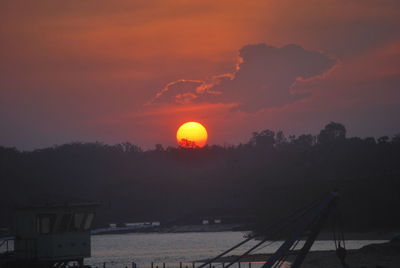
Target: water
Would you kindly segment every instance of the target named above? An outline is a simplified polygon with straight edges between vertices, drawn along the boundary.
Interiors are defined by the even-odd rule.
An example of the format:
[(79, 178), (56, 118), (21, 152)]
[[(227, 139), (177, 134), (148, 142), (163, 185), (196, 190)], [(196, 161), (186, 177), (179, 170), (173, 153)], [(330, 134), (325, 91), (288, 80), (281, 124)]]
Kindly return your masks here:
[[(187, 265), (191, 268), (190, 262), (213, 257), (234, 245), (242, 241), (244, 233), (240, 232), (204, 232), (200, 233), (139, 233), (102, 235), (92, 236), (92, 257), (85, 260), (85, 263), (94, 266), (102, 267), (104, 261), (107, 263), (107, 267), (131, 267), (133, 261), (137, 263), (138, 268), (149, 268), (151, 262), (155, 262), (154, 267), (162, 268), (162, 262), (168, 263), (166, 268), (178, 267), (178, 262), (185, 262), (183, 268)], [(368, 240), (351, 240), (346, 242), (347, 249), (357, 249), (367, 244), (384, 242), (386, 241)], [(334, 250), (334, 246), (333, 241), (316, 241), (311, 250)], [(253, 253), (273, 253), (280, 246), (282, 242), (276, 242)], [(232, 252), (228, 255), (234, 255), (243, 253), (259, 241), (250, 241), (239, 249)], [(257, 268), (257, 265), (252, 265), (252, 268)], [(242, 266), (242, 268), (247, 268), (247, 266)]]

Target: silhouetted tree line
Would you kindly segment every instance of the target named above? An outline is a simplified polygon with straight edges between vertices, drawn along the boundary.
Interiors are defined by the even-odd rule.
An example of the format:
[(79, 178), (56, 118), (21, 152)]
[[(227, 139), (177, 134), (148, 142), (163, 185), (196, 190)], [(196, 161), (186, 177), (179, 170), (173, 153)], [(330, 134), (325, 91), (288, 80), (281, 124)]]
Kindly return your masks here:
[(167, 147), (157, 144), (154, 149), (145, 151), (131, 143), (111, 145), (100, 143), (71, 143), (28, 152), (0, 146), (1, 201), (0, 205), (1, 225), (9, 224), (11, 208), (17, 206), (61, 202), (101, 201), (103, 204), (98, 214), (98, 223), (155, 220), (184, 223), (205, 216), (242, 217), (254, 219), (253, 223), (266, 224), (299, 208), (333, 189), (340, 189), (341, 197), (340, 205), (346, 228), (352, 230), (389, 229), (398, 227), (400, 223), (400, 136), (373, 138), (346, 137), (346, 128), (341, 124), (332, 122), (324, 127), (318, 135), (305, 134), (297, 136), (267, 130), (253, 133), (248, 143), (225, 147), (215, 145), (192, 149)]

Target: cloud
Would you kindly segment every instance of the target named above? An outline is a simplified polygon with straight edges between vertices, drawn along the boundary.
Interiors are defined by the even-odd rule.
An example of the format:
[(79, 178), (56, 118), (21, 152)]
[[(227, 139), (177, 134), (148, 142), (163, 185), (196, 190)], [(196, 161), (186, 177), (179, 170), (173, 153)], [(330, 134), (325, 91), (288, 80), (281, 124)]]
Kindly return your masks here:
[(196, 103), (239, 103), (238, 108), (245, 111), (256, 111), (264, 108), (273, 107), (280, 107), (306, 97), (310, 95), (307, 93), (302, 93), (293, 91), (292, 86), (297, 82), (311, 79), (320, 76), (332, 68), (337, 62), (330, 57), (319, 52), (306, 50), (298, 45), (291, 44), (279, 48), (263, 44), (247, 45), (241, 48), (239, 52), (239, 60), (237, 65), (237, 69), (234, 73), (214, 76), (208, 81), (194, 80), (180, 80), (169, 83), (158, 93), (153, 101), (155, 103), (174, 103), (179, 104)]
[(156, 96), (152, 102), (159, 103), (168, 103), (172, 99), (174, 99), (176, 103), (186, 104), (192, 101), (197, 97), (196, 93), (196, 89), (205, 82), (198, 80), (189, 80), (181, 79), (176, 81), (168, 83)]

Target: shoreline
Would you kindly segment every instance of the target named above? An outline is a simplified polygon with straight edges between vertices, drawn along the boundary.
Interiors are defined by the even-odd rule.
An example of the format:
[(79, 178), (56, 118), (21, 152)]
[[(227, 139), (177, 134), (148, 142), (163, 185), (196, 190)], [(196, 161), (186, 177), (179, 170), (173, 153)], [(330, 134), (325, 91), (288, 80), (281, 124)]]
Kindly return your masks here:
[[(392, 239), (395, 235), (400, 233), (399, 231), (395, 230), (390, 230), (381, 231), (383, 230), (378, 230), (376, 231), (348, 232), (344, 232), (344, 236), (345, 240), (386, 240), (388, 241)], [(321, 231), (316, 240), (333, 240), (333, 237), (332, 232), (326, 231)]]
[[(158, 227), (134, 228), (123, 227), (115, 228), (109, 228), (99, 229), (93, 230), (92, 235), (124, 234), (133, 233), (170, 233), (211, 232), (242, 232), (244, 236), (245, 234), (251, 231), (245, 226), (241, 224), (221, 224), (219, 225), (186, 225), (166, 227), (156, 226)], [(345, 240), (382, 240), (388, 241), (393, 238), (396, 234), (400, 234), (400, 231), (396, 230), (378, 230), (374, 231), (350, 232), (345, 232), (344, 235)], [(324, 241), (333, 239), (332, 232), (328, 231), (321, 231), (316, 240)]]
[(187, 225), (164, 227), (157, 226), (157, 227), (132, 228), (127, 227), (107, 228), (101, 229), (97, 229), (93, 230), (92, 235), (120, 234), (131, 233), (179, 233), (202, 232), (227, 232), (232, 231), (245, 232), (249, 232), (248, 228), (246, 228), (241, 224), (220, 224), (218, 225)]

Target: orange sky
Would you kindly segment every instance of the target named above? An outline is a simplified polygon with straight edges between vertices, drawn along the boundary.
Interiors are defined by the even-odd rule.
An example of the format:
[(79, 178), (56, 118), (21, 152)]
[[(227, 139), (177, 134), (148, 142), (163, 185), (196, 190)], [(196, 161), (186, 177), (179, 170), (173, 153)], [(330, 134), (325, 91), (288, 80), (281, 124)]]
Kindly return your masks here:
[[(283, 130), (289, 133), (315, 133), (331, 120), (345, 123), (351, 135), (373, 136), (390, 135), (400, 132), (399, 108), (400, 92), (400, 5), (398, 1), (340, 0), (319, 1), (315, 0), (189, 1), (105, 0), (69, 1), (39, 0), (35, 1), (4, 0), (0, 5), (0, 145), (29, 149), (74, 141), (101, 141), (112, 143), (128, 141), (150, 149), (156, 143), (175, 146), (175, 132), (180, 123), (187, 121), (200, 121), (208, 127), (210, 143), (229, 144), (247, 141), (252, 131), (264, 129)], [(182, 79), (214, 83), (221, 74), (229, 74), (234, 80), (211, 86), (210, 90), (221, 90), (221, 96), (198, 95), (196, 100), (181, 104), (175, 102), (172, 88), (162, 102), (152, 102), (156, 95), (170, 83)], [(239, 52), (246, 45), (266, 43), (268, 48), (248, 47), (249, 55), (240, 66)], [(180, 95), (196, 89), (188, 82), (175, 89)], [(313, 61), (319, 57), (332, 60), (332, 64), (320, 65)], [(258, 52), (266, 60), (276, 60), (275, 65), (258, 61)], [(308, 79), (301, 79), (302, 68), (309, 68)], [(302, 49), (280, 49), (289, 44), (294, 44)], [(296, 99), (286, 99), (295, 93), (305, 95)], [(307, 58), (309, 53), (315, 53), (314, 58)], [(296, 73), (291, 68), (298, 64)]]

